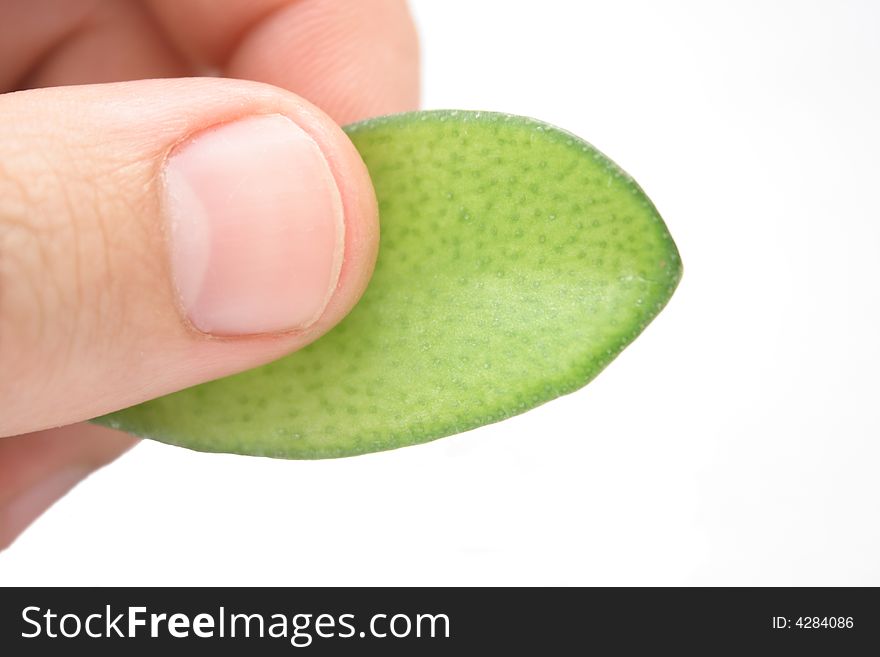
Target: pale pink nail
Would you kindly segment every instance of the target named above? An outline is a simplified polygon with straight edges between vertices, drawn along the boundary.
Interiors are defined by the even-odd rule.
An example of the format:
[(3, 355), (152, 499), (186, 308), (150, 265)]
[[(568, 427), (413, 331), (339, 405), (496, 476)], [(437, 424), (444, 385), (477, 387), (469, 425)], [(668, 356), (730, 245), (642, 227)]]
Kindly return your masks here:
[(165, 169), (166, 210), (168, 215), (172, 276), (183, 308), (190, 322), (202, 332), (224, 336), (269, 333), (306, 328), (318, 320), (337, 286), (344, 248), (344, 221), (340, 193), (327, 161), (315, 141), (291, 120), (280, 115), (261, 115), (232, 122), (201, 133), (172, 152)]

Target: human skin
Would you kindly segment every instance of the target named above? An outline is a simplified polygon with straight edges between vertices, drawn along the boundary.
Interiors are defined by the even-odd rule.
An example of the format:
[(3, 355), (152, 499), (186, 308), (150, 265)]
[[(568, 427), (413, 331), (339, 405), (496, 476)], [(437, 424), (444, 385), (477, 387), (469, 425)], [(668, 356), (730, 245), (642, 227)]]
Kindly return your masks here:
[[(81, 421), (192, 385), (256, 366), (307, 345), (341, 320), (359, 298), (372, 272), (378, 236), (375, 197), (361, 159), (338, 126), (371, 116), (416, 109), (419, 95), (418, 42), (405, 2), (395, 0), (228, 0), (224, 2), (160, 0), (13, 0), (0, 6), (0, 406), (0, 549), (9, 545), (36, 517), (83, 478), (129, 449), (136, 441), (127, 435)], [(220, 126), (253, 125), (245, 119), (268, 116), (289, 118), (298, 135), (278, 157), (298, 158), (297, 143), (327, 165), (316, 179), (338, 190), (338, 204), (302, 195), (284, 202), (319, 213), (340, 212), (345, 231), (324, 236), (329, 246), (337, 236), (344, 256), (316, 280), (332, 284), (326, 299), (320, 293), (308, 296), (313, 306), (252, 324), (182, 303), (176, 260), (187, 266), (191, 259), (169, 254), (168, 168), (186, 148)], [(260, 274), (251, 277), (265, 303), (283, 303), (289, 288)], [(229, 167), (248, 166), (231, 149)], [(223, 299), (223, 288), (213, 285), (210, 297)], [(271, 192), (279, 181), (256, 180)], [(227, 248), (224, 266), (237, 256)], [(255, 166), (256, 177), (274, 175)], [(282, 120), (262, 123), (286, 129)]]

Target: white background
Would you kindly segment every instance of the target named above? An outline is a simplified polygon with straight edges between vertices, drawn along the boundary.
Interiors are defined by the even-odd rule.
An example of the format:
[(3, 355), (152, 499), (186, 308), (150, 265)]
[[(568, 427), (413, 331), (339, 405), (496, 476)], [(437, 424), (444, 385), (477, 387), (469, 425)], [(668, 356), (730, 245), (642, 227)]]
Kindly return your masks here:
[(663, 214), (686, 263), (684, 281), (664, 313), (589, 387), (517, 418), (427, 445), (339, 461), (295, 462), (196, 453), (148, 441), (60, 501), (0, 558), (0, 582), (11, 584), (610, 584), (880, 584), (880, 346), (880, 4), (870, 2), (494, 2), (421, 0), (413, 3), (424, 45), (424, 106), (508, 111), (544, 119), (582, 135), (637, 178)]

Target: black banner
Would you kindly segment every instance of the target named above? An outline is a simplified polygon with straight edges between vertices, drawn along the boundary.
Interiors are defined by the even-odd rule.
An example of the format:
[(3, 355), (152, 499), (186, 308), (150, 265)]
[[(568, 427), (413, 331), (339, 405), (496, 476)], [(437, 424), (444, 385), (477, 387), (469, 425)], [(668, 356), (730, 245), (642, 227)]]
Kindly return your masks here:
[(494, 654), (574, 654), (609, 647), (625, 655), (652, 644), (658, 652), (693, 650), (708, 654), (735, 649), (761, 654), (765, 651), (861, 655), (880, 646), (880, 605), (875, 588), (728, 589), (420, 588), (261, 589), (247, 588), (187, 589), (13, 589), (0, 590), (0, 655), (53, 655), (82, 650), (91, 655), (119, 655), (141, 647), (161, 650), (161, 655), (193, 655), (193, 650), (224, 654), (271, 655), (297, 654), (330, 655), (359, 654), (408, 655), (474, 654), (477, 649)]

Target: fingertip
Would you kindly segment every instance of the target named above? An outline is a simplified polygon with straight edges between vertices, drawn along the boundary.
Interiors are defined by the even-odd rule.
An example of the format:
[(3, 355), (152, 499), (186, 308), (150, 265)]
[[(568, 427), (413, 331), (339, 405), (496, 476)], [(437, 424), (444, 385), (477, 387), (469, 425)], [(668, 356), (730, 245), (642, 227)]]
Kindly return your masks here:
[(199, 63), (215, 68), (228, 77), (265, 82), (295, 92), (321, 108), (342, 125), (374, 116), (418, 109), (420, 94), (420, 57), (417, 31), (406, 0), (260, 0), (244, 3), (234, 2), (219, 12), (211, 2), (178, 2), (171, 0), (151, 0), (149, 4), (159, 22), (180, 51)]
[(420, 94), (420, 55), (417, 31), (406, 2), (402, 0), (356, 0), (352, 3), (333, 0), (312, 0), (293, 3), (269, 15), (249, 31), (230, 58), (225, 72), (231, 77), (257, 80), (291, 90), (318, 106), (341, 125), (376, 116), (418, 109)]

